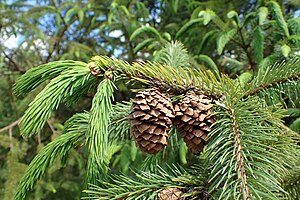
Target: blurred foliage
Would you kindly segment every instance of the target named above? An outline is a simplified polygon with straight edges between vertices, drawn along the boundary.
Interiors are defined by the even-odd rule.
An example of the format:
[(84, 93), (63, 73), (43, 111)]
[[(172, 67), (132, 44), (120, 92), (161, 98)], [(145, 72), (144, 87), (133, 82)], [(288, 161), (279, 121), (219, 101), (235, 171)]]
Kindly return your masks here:
[[(17, 128), (16, 124), (36, 95), (44, 85), (32, 91), (26, 96), (17, 98), (12, 91), (13, 85), (20, 76), (33, 67), (53, 61), (70, 59), (88, 62), (93, 55), (104, 55), (126, 60), (130, 63), (147, 59), (163, 63), (172, 62), (172, 45), (186, 53), (181, 59), (190, 61), (181, 65), (180, 59), (170, 65), (212, 70), (217, 74), (221, 72), (237, 79), (241, 85), (247, 85), (259, 71), (265, 71), (270, 64), (287, 60), (300, 53), (300, 25), (299, 10), (300, 2), (296, 0), (280, 0), (276, 1), (260, 0), (243, 1), (215, 0), (202, 1), (190, 0), (151, 0), (147, 1), (131, 0), (90, 0), (86, 1), (74, 0), (61, 1), (57, 0), (1, 0), (0, 6), (0, 128), (0, 199), (12, 199), (17, 185), (26, 167), (41, 148), (62, 134), (64, 121), (78, 111), (91, 109), (91, 100), (97, 90), (91, 90), (76, 104), (69, 106), (61, 105), (47, 121), (42, 133), (34, 137), (23, 140)], [(56, 162), (37, 185), (30, 199), (78, 199), (81, 194), (86, 166), (87, 152), (80, 148), (71, 151), (66, 165)], [(133, 142), (116, 144), (112, 153), (113, 160), (109, 166), (112, 171), (121, 171), (125, 174), (131, 173), (130, 168), (144, 169), (150, 168), (160, 161), (159, 156), (168, 155), (169, 162), (191, 165), (195, 157), (186, 152), (186, 145), (181, 141), (171, 145), (166, 149), (167, 153), (155, 156), (148, 156), (138, 151)], [(273, 98), (272, 103), (284, 103), (287, 108), (285, 122), (296, 132), (300, 133), (300, 99), (283, 93), (279, 98)], [(122, 81), (116, 83), (119, 90), (115, 97), (116, 102), (130, 99), (134, 95)], [(181, 140), (173, 135), (172, 140)], [(140, 164), (146, 158), (146, 164)], [(123, 122), (120, 127), (127, 125)]]

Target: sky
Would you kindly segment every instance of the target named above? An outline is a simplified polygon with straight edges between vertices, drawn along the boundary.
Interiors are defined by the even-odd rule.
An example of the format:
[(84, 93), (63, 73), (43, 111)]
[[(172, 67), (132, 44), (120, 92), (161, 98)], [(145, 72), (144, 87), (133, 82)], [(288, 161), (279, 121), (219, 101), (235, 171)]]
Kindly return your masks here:
[(7, 38), (4, 38), (4, 39), (3, 43), (5, 47), (11, 48), (15, 48), (19, 46), (18, 45), (22, 42), (22, 39), (20, 35), (14, 36), (16, 35), (13, 35)]

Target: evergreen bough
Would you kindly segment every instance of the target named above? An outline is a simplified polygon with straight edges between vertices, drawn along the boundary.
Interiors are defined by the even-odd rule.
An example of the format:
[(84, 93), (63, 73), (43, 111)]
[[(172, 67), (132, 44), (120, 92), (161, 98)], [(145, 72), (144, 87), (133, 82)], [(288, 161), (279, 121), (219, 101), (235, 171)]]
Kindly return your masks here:
[[(157, 199), (157, 194), (165, 188), (175, 187), (184, 192), (182, 198), (193, 199), (298, 199), (300, 195), (298, 176), (299, 150), (297, 135), (283, 124), (285, 96), (293, 100), (299, 98), (300, 57), (295, 57), (287, 61), (275, 64), (259, 71), (256, 76), (248, 84), (241, 84), (238, 79), (234, 80), (226, 75), (184, 66), (186, 60), (176, 63), (176, 67), (166, 64), (161, 64), (149, 62), (138, 62), (130, 64), (124, 61), (103, 56), (95, 56), (87, 63), (72, 61), (58, 61), (49, 63), (30, 70), (18, 80), (15, 86), (15, 93), (20, 94), (25, 94), (50, 78), (51, 80), (30, 105), (21, 121), (21, 132), (23, 136), (30, 136), (40, 131), (52, 112), (62, 103), (69, 105), (75, 102), (86, 92), (93, 88), (97, 87), (90, 112), (76, 114), (66, 122), (63, 134), (45, 146), (33, 160), (27, 169), (19, 185), (15, 199), (25, 199), (36, 183), (45, 173), (57, 157), (65, 162), (69, 151), (80, 144), (88, 149), (88, 157), (86, 178), (87, 188), (84, 192), (87, 199)], [(214, 99), (214, 112), (216, 120), (209, 135), (209, 141), (203, 153), (198, 157), (195, 166), (186, 169), (164, 160), (164, 152), (146, 157), (142, 169), (136, 169), (132, 176), (110, 174), (109, 167), (112, 153), (117, 144), (130, 142), (128, 118), (132, 102), (125, 102), (113, 104), (113, 94), (118, 91), (114, 83), (120, 81), (128, 81), (140, 83), (152, 87), (158, 87), (171, 95), (173, 100), (180, 98), (186, 91), (193, 88)], [(182, 144), (182, 140), (176, 139), (178, 133), (176, 128), (170, 128), (171, 144), (167, 147), (178, 150), (174, 146)], [(171, 61), (180, 60), (178, 51), (172, 51), (176, 54), (168, 57)], [(162, 164), (161, 168), (157, 163)]]

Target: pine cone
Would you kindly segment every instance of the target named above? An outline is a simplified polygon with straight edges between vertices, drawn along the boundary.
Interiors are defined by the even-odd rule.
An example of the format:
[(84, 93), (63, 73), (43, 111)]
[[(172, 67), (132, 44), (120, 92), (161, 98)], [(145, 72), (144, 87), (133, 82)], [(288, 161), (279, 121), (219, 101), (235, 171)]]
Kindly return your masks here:
[(176, 188), (167, 188), (158, 193), (158, 200), (180, 200), (182, 195), (183, 195), (183, 193), (180, 189)]
[(129, 123), (131, 126), (131, 132), (136, 140), (138, 146), (141, 150), (151, 154), (154, 154), (162, 150), (167, 144), (169, 127), (172, 123), (172, 119), (174, 118), (173, 112), (173, 106), (170, 99), (165, 94), (161, 94), (157, 88), (149, 88), (151, 89), (146, 89), (138, 93), (135, 97), (129, 118)]
[(211, 109), (212, 108), (211, 101), (208, 96), (202, 95), (198, 95), (193, 91), (189, 91), (183, 99), (178, 103), (174, 107), (175, 114), (175, 118), (174, 125), (178, 126), (180, 132), (189, 149), (195, 154), (199, 154), (202, 150), (207, 141), (207, 135), (211, 130), (210, 126), (215, 122), (212, 116), (213, 113)]

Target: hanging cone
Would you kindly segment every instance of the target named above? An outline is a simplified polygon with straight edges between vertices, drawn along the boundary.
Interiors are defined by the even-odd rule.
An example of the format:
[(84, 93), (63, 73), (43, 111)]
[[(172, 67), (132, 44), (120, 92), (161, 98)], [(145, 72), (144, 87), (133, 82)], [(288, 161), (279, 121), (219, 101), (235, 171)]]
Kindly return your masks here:
[(183, 193), (180, 189), (176, 188), (167, 188), (158, 193), (158, 200), (180, 200), (182, 195), (183, 195)]
[(213, 113), (211, 109), (212, 108), (211, 101), (208, 96), (202, 95), (198, 95), (193, 91), (189, 91), (183, 99), (178, 103), (174, 107), (175, 114), (176, 118), (175, 117), (174, 125), (178, 126), (179, 131), (181, 134), (188, 147), (194, 154), (198, 154), (202, 151), (207, 139), (207, 135), (211, 130), (210, 126), (215, 122), (212, 116)]
[(160, 93), (157, 88), (150, 88), (137, 93), (135, 97), (129, 118), (129, 123), (131, 127), (131, 132), (133, 136), (136, 140), (138, 146), (141, 150), (151, 154), (154, 154), (162, 150), (167, 144), (169, 127), (172, 123), (172, 119), (174, 118), (173, 111), (173, 106), (170, 99), (164, 94)]

